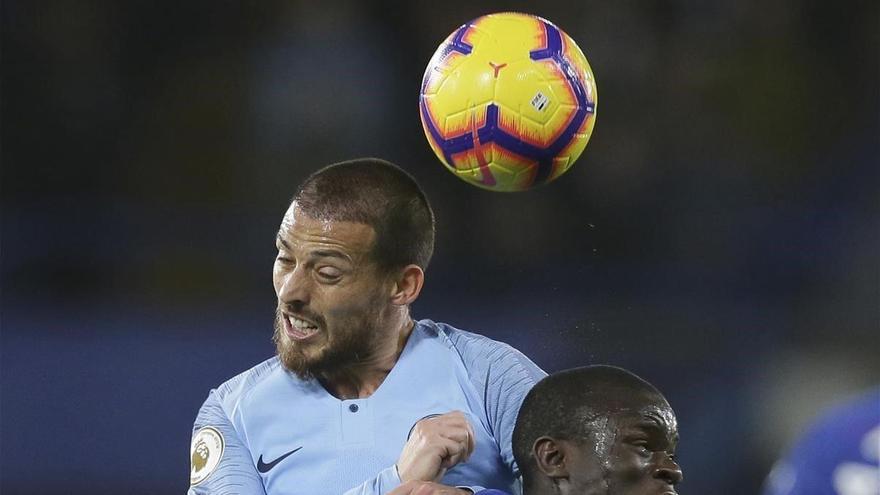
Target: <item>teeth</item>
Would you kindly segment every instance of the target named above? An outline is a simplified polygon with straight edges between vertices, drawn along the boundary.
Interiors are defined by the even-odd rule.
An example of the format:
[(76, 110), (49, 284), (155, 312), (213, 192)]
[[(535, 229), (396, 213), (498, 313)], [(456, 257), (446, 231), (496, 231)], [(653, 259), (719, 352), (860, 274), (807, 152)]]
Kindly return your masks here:
[(317, 327), (308, 322), (304, 320), (293, 317), (289, 317), (292, 326), (299, 330), (313, 330), (317, 328)]

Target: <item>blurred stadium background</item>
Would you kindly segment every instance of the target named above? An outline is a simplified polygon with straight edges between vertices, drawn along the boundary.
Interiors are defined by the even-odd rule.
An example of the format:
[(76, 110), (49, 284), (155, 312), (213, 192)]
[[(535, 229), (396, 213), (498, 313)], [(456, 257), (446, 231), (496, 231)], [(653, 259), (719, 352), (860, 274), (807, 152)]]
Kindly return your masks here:
[[(191, 423), (209, 389), (274, 353), (270, 340), (274, 298), (270, 278), (274, 234), (295, 184), (320, 165), (357, 156), (380, 156), (401, 164), (422, 182), (438, 214), (438, 244), (425, 289), (413, 312), (509, 342), (549, 371), (590, 363), (612, 363), (630, 368), (662, 387), (680, 416), (683, 493), (755, 493), (778, 456), (812, 417), (831, 404), (880, 382), (880, 143), (878, 84), (880, 14), (877, 1), (764, 0), (725, 1), (359, 2), (36, 2), (2, 1), (2, 366), (0, 491), (6, 494), (182, 493), (186, 490)], [(421, 131), (416, 100), (424, 66), (440, 41), (464, 21), (499, 9), (524, 11), (550, 18), (577, 40), (593, 66), (599, 87), (598, 124), (585, 154), (565, 177), (531, 193), (506, 195), (481, 191), (452, 177), (433, 156)]]

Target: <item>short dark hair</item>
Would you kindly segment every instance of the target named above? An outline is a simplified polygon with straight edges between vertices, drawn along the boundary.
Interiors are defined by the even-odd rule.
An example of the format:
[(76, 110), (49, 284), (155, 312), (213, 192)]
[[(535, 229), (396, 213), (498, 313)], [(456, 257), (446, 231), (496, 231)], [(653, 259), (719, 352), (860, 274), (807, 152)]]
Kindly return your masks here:
[(300, 186), (292, 199), (301, 211), (311, 218), (333, 221), (347, 221), (367, 224), (374, 229), (376, 236), (372, 254), (381, 269), (389, 270), (415, 264), (426, 270), (433, 253), (435, 226), (434, 214), (425, 195), (413, 177), (395, 164), (376, 158), (361, 158), (330, 165), (312, 174)]
[(596, 417), (606, 417), (615, 411), (620, 404), (620, 397), (627, 401), (644, 394), (651, 396), (656, 395), (665, 402), (661, 393), (651, 384), (634, 374), (619, 367), (604, 365), (594, 365), (565, 370), (549, 375), (537, 383), (529, 392), (523, 402), (517, 417), (512, 439), (514, 456), (527, 484), (536, 466), (531, 450), (536, 440), (543, 436), (569, 440), (588, 440)]

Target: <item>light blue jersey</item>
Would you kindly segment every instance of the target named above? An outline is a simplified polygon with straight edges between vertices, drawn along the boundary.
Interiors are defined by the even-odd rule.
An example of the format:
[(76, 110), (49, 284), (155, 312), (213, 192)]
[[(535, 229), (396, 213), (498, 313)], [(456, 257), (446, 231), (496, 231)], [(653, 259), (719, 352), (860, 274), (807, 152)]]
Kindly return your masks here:
[(458, 410), (465, 412), (476, 434), (475, 449), (469, 460), (448, 470), (441, 483), (454, 486), (497, 488), (518, 494), (518, 471), (512, 454), (511, 439), (518, 409), (528, 390), (546, 374), (517, 350), (505, 344), (429, 320), (418, 321), (398, 361), (379, 388), (369, 398), (345, 400), (334, 398), (314, 379), (305, 381), (285, 370), (276, 356), (212, 390), (197, 416), (193, 432), (190, 494), (347, 495), (387, 493), (400, 484), (395, 464), (414, 424), (427, 416)]

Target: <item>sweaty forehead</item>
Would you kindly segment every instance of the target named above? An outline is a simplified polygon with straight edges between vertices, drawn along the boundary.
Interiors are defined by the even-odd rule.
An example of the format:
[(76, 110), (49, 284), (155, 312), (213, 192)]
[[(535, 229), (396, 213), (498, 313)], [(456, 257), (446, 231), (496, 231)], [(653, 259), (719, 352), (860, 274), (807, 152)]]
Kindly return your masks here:
[(372, 227), (364, 223), (312, 218), (296, 207), (296, 203), (292, 203), (282, 219), (278, 234), (278, 238), (289, 247), (293, 246), (302, 247), (317, 245), (325, 245), (343, 249), (353, 254), (366, 253), (371, 250), (375, 237), (375, 232)]
[(612, 413), (612, 417), (618, 428), (635, 428), (645, 430), (656, 430), (673, 439), (677, 439), (678, 435), (677, 424), (677, 420), (673, 411), (666, 401), (661, 398), (656, 401), (649, 403), (644, 403), (636, 407), (622, 409)]
[(594, 416), (604, 416), (617, 421), (624, 420), (631, 422), (638, 420), (648, 420), (661, 423), (673, 428), (676, 424), (676, 419), (671, 407), (663, 396), (649, 390), (617, 389), (601, 390), (590, 398), (590, 405), (585, 409), (591, 411)]

